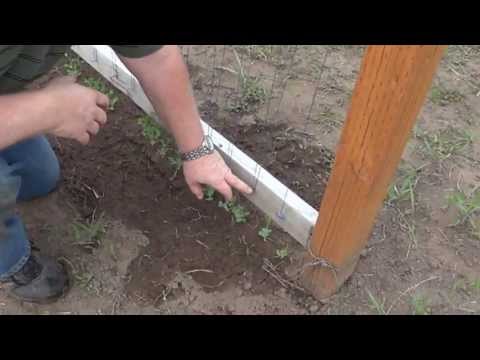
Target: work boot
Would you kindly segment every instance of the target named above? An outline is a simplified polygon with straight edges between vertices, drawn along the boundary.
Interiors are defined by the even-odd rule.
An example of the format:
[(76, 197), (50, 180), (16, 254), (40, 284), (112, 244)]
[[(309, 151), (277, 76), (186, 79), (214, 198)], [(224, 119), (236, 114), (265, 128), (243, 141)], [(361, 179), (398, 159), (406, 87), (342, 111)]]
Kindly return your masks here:
[(68, 291), (69, 283), (69, 277), (65, 268), (60, 264), (51, 258), (41, 255), (31, 255), (28, 261), (19, 272), (14, 275), (10, 279), (14, 284), (10, 291), (11, 296), (18, 300), (26, 302), (42, 304), (50, 303), (54, 302), (64, 295)]

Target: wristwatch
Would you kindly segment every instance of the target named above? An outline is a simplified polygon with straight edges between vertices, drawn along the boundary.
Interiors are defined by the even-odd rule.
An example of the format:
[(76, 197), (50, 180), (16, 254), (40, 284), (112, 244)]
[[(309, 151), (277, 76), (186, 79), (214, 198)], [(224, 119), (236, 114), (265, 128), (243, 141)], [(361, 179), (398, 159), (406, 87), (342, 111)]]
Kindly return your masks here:
[(204, 135), (204, 139), (201, 145), (197, 148), (189, 152), (181, 154), (181, 157), (182, 161), (192, 161), (211, 154), (215, 151), (215, 148), (212, 140), (209, 135), (205, 136)]

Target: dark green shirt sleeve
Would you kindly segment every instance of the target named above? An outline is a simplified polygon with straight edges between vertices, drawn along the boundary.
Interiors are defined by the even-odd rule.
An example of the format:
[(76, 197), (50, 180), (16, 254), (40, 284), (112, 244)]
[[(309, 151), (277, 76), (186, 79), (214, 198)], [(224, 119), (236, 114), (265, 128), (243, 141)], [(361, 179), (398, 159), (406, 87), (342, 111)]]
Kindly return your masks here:
[(116, 53), (122, 56), (129, 58), (139, 58), (150, 55), (163, 47), (165, 45), (110, 45)]

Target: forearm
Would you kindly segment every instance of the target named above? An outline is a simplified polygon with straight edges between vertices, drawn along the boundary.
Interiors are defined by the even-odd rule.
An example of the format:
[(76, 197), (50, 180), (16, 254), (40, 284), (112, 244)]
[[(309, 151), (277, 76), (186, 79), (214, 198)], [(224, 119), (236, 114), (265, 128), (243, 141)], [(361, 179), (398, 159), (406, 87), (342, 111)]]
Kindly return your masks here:
[(138, 79), (157, 112), (169, 128), (177, 143), (180, 152), (190, 151), (196, 148), (201, 144), (203, 137), (203, 132), (188, 73), (178, 46), (166, 46), (159, 51), (146, 57), (138, 59), (123, 58), (121, 59)]
[(47, 100), (41, 91), (31, 91), (10, 95), (4, 95), (0, 96), (0, 151), (16, 143), (43, 133), (48, 130), (48, 125), (46, 117)]

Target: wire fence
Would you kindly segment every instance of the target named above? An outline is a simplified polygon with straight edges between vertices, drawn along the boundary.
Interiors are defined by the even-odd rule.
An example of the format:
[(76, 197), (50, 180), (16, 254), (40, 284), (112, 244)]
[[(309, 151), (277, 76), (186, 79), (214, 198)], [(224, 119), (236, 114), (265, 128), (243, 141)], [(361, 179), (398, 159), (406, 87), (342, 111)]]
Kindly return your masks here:
[(342, 125), (361, 61), (363, 47), (355, 46), (255, 45), (234, 46), (230, 45), (192, 45), (181, 47), (190, 70), (197, 98), (201, 101), (211, 101), (224, 111), (255, 119), (263, 123), (287, 123), (311, 135), (332, 135), (331, 146), (338, 140), (338, 132)]

